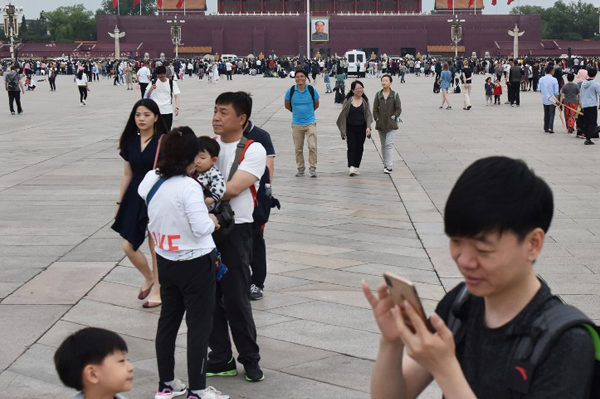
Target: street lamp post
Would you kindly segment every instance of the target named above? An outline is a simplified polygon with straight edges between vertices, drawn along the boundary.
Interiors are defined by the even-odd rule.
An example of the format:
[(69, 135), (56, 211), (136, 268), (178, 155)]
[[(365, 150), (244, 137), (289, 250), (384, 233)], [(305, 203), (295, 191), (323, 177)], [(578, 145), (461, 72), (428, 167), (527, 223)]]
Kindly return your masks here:
[(455, 60), (458, 55), (458, 44), (462, 39), (462, 25), (465, 21), (464, 19), (460, 19), (455, 13), (454, 18), (446, 20), (451, 24), (451, 39), (454, 44), (455, 52)]
[(178, 47), (183, 44), (181, 41), (182, 24), (185, 23), (185, 20), (179, 19), (177, 15), (171, 20), (167, 20), (166, 22), (171, 25), (170, 31), (171, 35), (171, 39), (174, 46), (175, 44), (175, 58), (178, 59)]
[(10, 49), (11, 59), (16, 62), (14, 41), (19, 33), (19, 29), (18, 14), (20, 14), (24, 11), (22, 7), (16, 7), (10, 3), (0, 9), (3, 13), (4, 25), (4, 33), (6, 37), (10, 39)]

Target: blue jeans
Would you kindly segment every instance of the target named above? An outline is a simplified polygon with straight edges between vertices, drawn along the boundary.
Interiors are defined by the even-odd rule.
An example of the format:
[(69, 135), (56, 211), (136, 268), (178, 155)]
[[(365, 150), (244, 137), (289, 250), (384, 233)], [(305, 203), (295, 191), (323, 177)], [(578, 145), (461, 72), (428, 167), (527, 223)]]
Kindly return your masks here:
[(395, 130), (390, 130), (392, 131), (384, 132), (378, 131), (380, 139), (381, 144), (381, 148), (383, 159), (383, 163), (386, 168), (392, 169), (393, 165), (393, 152), (394, 150), (393, 139), (396, 132)]

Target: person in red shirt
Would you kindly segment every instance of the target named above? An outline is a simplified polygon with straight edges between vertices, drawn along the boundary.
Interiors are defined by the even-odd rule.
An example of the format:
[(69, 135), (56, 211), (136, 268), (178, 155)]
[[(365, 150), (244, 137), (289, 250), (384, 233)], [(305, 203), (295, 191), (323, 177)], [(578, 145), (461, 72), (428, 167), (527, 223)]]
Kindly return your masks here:
[(500, 99), (500, 97), (502, 93), (502, 87), (501, 82), (500, 80), (496, 80), (494, 84), (493, 95), (494, 93), (494, 104), (500, 105), (501, 104)]

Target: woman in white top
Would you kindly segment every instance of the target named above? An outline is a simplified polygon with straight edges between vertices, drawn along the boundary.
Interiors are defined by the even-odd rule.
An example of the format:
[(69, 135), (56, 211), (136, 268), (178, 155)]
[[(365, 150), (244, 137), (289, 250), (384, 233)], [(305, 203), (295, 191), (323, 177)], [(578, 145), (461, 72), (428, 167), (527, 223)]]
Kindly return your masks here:
[(75, 81), (78, 87), (80, 96), (80, 105), (85, 107), (86, 103), (88, 90), (89, 90), (88, 85), (88, 79), (87, 74), (84, 73), (84, 68), (79, 66), (75, 79)]
[[(215, 245), (211, 235), (218, 225), (215, 215), (210, 215), (205, 204), (202, 188), (190, 175), (195, 171), (195, 163), (200, 162), (198, 141), (193, 131), (188, 127), (177, 127), (163, 137), (157, 169), (149, 171), (139, 185), (138, 192), (147, 204), (149, 221), (148, 229), (154, 240), (161, 287), (162, 306), (156, 336), (156, 348), (159, 378), (159, 385), (156, 397), (171, 397), (186, 394), (190, 398), (228, 399), (227, 395), (222, 395), (212, 387), (206, 387), (206, 360), (216, 294)], [(180, 381), (175, 379), (174, 370), (175, 363), (174, 359), (175, 343), (184, 312), (186, 313), (187, 335), (187, 357), (189, 389)]]

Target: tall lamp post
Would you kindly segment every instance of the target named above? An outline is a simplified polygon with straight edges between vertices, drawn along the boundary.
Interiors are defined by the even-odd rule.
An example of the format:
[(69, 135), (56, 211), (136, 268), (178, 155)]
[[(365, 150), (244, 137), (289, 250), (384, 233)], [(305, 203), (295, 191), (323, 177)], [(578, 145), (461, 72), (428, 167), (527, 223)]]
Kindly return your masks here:
[(446, 20), (451, 24), (451, 39), (454, 44), (455, 52), (455, 60), (458, 55), (458, 44), (462, 39), (462, 25), (465, 21), (464, 19), (460, 19), (455, 13), (454, 18)]
[(19, 35), (19, 29), (18, 14), (20, 14), (24, 11), (22, 7), (16, 7), (10, 3), (7, 5), (2, 7), (1, 10), (3, 12), (4, 26), (4, 34), (10, 41), (10, 49), (11, 59), (16, 62), (14, 43), (15, 38)]
[(173, 45), (175, 45), (175, 58), (178, 59), (178, 47), (183, 44), (181, 41), (182, 24), (185, 23), (185, 20), (179, 19), (177, 15), (171, 20), (167, 20), (166, 22), (171, 25), (170, 32)]

